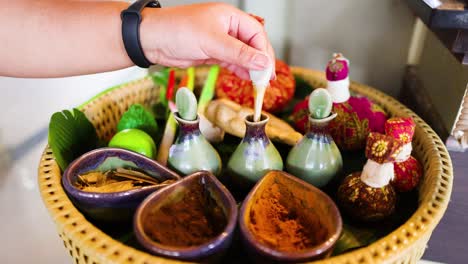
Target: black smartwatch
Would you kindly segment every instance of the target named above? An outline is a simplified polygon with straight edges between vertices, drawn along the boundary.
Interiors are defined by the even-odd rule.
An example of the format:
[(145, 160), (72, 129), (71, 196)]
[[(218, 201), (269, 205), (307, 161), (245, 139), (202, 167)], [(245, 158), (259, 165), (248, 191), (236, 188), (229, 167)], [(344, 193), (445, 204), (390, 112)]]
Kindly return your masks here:
[(126, 10), (122, 11), (121, 15), (122, 25), (122, 37), (126, 51), (130, 59), (138, 66), (144, 68), (149, 68), (152, 64), (145, 56), (143, 50), (141, 46), (139, 29), (141, 21), (142, 21), (141, 12), (145, 7), (157, 8), (161, 8), (159, 1), (153, 0), (138, 0), (129, 6)]

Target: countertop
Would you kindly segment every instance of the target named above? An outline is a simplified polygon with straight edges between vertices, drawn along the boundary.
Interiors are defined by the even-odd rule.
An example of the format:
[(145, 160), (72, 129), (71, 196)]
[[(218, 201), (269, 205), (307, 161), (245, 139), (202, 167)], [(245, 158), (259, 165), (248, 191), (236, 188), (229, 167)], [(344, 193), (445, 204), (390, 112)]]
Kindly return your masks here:
[[(19, 79), (0, 77), (0, 104), (4, 110), (0, 114), (0, 210), (2, 219), (0, 227), (0, 233), (3, 238), (0, 245), (1, 263), (73, 263), (57, 233), (53, 222), (42, 202), (38, 189), (37, 178), (37, 168), (40, 156), (47, 141), (47, 126), (52, 113), (65, 109), (69, 109), (80, 104), (104, 89), (123, 82), (141, 77), (145, 72), (137, 67), (104, 74), (58, 79)], [(468, 204), (468, 178), (464, 174), (468, 174), (468, 153), (452, 153), (455, 169), (454, 193), (447, 214), (435, 232), (424, 257), (425, 259), (450, 263), (460, 263), (463, 250), (463, 236), (466, 232)]]
[(454, 170), (454, 178), (452, 194), (446, 213), (437, 227), (434, 231), (428, 244), (428, 247), (423, 258), (435, 261), (441, 261), (452, 264), (458, 264), (467, 263), (468, 252), (466, 254), (466, 244), (468, 232), (468, 152), (461, 153), (459, 152), (450, 152)]

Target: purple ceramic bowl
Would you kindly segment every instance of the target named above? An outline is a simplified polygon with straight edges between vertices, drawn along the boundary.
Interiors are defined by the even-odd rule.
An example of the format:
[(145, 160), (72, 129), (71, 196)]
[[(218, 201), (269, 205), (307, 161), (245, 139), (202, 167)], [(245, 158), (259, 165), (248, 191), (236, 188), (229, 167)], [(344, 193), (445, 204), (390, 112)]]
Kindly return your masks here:
[(100, 148), (86, 153), (81, 156), (72, 162), (65, 171), (62, 177), (62, 183), (65, 190), (69, 197), (73, 202), (85, 215), (99, 221), (125, 222), (131, 221), (134, 213), (139, 204), (149, 195), (155, 191), (167, 185), (150, 186), (132, 190), (119, 192), (109, 193), (85, 192), (75, 187), (73, 183), (77, 180), (78, 175), (97, 170), (101, 171), (105, 171), (116, 168), (135, 168), (148, 174), (161, 181), (170, 180), (179, 180), (180, 178), (176, 173), (166, 168), (155, 161), (137, 153), (128, 150), (116, 148)]
[[(154, 193), (145, 199), (136, 211), (134, 221), (134, 231), (139, 242), (150, 252), (161, 256), (183, 260), (198, 261), (209, 261), (221, 257), (229, 247), (232, 241), (237, 221), (238, 213), (238, 209), (235, 201), (233, 197), (224, 185), (222, 185), (212, 173), (207, 171), (200, 171), (186, 177), (174, 184)], [(150, 212), (156, 207), (169, 203), (171, 199), (180, 199), (181, 195), (184, 195), (186, 188), (196, 181), (204, 185), (205, 189), (209, 191), (212, 197), (223, 210), (226, 216), (227, 224), (222, 233), (208, 241), (198, 246), (186, 247), (177, 247), (161, 244), (151, 239), (144, 230), (144, 222)]]
[[(342, 221), (341, 216), (337, 207), (330, 197), (317, 188), (285, 172), (273, 170), (267, 173), (255, 186), (250, 192), (244, 201), (240, 210), (239, 223), (242, 239), (250, 257), (254, 259), (255, 263), (260, 262), (303, 262), (328, 257), (331, 253), (342, 232)], [(261, 242), (257, 236), (248, 227), (251, 215), (251, 208), (263, 192), (268, 191), (268, 187), (274, 184), (281, 184), (282, 191), (286, 191), (291, 194), (297, 199), (295, 203), (296, 208), (304, 208), (296, 213), (305, 217), (313, 217), (313, 219), (319, 219), (319, 226), (325, 235), (321, 237), (320, 242), (314, 246), (300, 251), (294, 252), (279, 251)], [(312, 230), (318, 231), (316, 228)]]

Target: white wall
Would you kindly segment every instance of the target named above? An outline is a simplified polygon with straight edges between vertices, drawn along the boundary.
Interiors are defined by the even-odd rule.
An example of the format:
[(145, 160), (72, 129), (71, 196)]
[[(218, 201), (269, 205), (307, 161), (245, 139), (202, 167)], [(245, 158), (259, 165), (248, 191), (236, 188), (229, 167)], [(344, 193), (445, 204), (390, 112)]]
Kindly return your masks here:
[(343, 0), (339, 1), (333, 0), (294, 0), (289, 2), (291, 6), (291, 12), (288, 32), (290, 41), (290, 63), (296, 65), (324, 70), (327, 61), (331, 56), (333, 52), (340, 51), (351, 60), (351, 79), (371, 85), (393, 95), (397, 95), (400, 88), (405, 65), (408, 47), (414, 19), (403, 0)]
[(243, 8), (248, 12), (259, 16), (265, 18), (265, 28), (276, 54), (275, 54), (278, 58), (285, 59), (285, 55), (286, 42), (288, 26), (288, 18), (290, 14), (289, 10), (289, 6), (292, 1), (282, 0), (244, 0)]
[[(339, 51), (344, 53), (351, 61), (351, 78), (378, 88), (396, 97), (400, 88), (413, 26), (414, 18), (403, 0), (257, 0), (224, 0), (232, 4), (244, 7), (247, 12), (255, 14), (265, 18), (265, 26), (277, 56), (282, 59), (288, 59), (290, 64), (323, 70), (332, 53)], [(202, 0), (173, 0), (162, 2), (166, 6), (202, 2)]]

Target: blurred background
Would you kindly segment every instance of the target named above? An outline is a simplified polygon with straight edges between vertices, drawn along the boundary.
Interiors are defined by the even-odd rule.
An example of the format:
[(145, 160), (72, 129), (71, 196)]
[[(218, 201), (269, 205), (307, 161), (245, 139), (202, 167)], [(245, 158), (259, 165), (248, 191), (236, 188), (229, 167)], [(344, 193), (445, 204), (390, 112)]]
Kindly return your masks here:
[[(434, 34), (418, 21), (404, 0), (343, 0), (339, 1), (321, 0), (230, 0), (225, 1), (265, 19), (267, 31), (275, 49), (277, 57), (293, 65), (323, 70), (334, 52), (341, 52), (351, 60), (351, 79), (377, 88), (395, 97), (401, 97), (408, 66), (417, 65), (420, 79), (424, 86), (424, 104), (432, 104), (436, 121), (431, 124), (443, 138), (447, 138), (454, 130), (461, 111), (461, 105), (468, 80), (468, 69), (455, 59)], [(133, 68), (102, 74), (55, 79), (24, 79), (0, 77), (0, 104), (4, 110), (0, 112), (0, 209), (2, 217), (1, 234), (10, 240), (0, 245), (0, 253), (6, 263), (69, 263), (70, 259), (55, 231), (55, 227), (41, 202), (37, 186), (37, 168), (38, 160), (47, 140), (47, 126), (52, 113), (77, 106), (104, 89), (123, 82), (144, 76), (147, 70)], [(199, 2), (194, 0), (162, 0), (162, 6), (169, 6)], [(416, 109), (415, 100), (408, 100), (407, 105)], [(25, 254), (18, 254), (26, 248)], [(13, 226), (22, 228), (9, 228)]]

